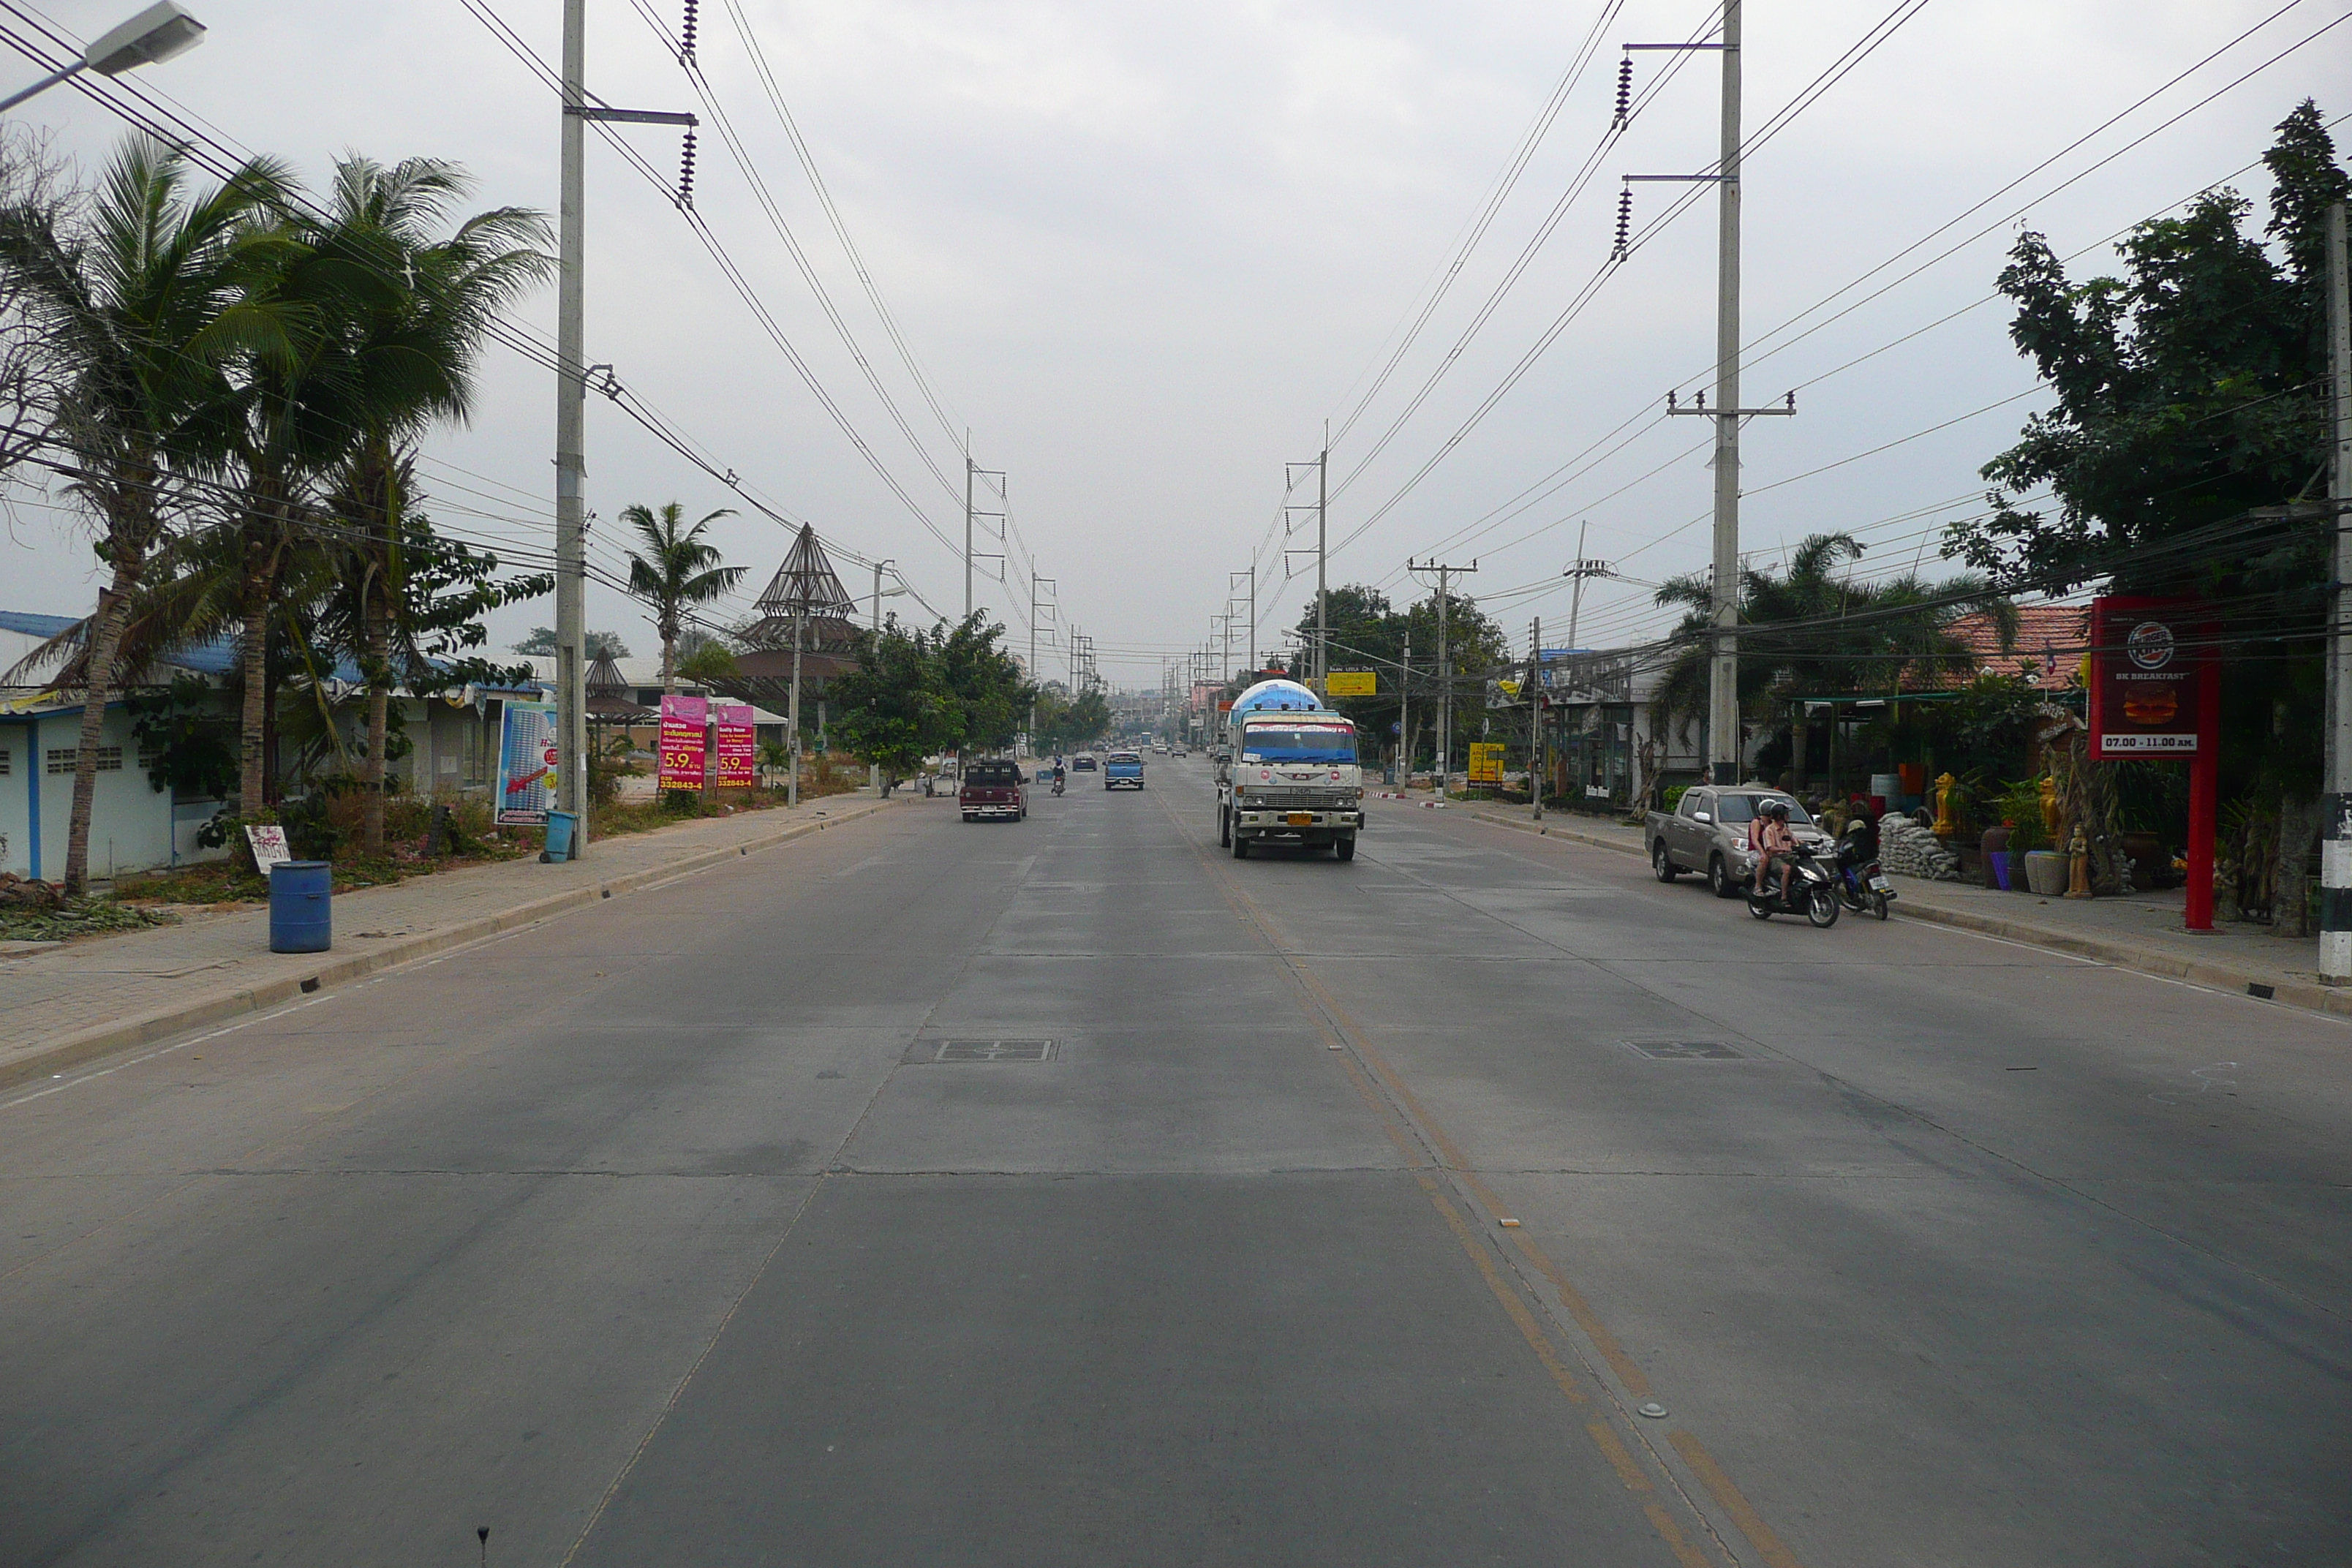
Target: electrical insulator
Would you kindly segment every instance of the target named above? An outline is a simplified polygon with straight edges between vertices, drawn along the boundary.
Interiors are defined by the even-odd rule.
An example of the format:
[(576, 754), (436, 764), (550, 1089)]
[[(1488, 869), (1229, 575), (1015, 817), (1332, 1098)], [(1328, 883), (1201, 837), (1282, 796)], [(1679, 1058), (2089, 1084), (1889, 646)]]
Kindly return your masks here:
[(683, 24), (680, 37), (680, 54), (689, 60), (695, 56), (698, 4), (698, 0), (685, 0)]
[(1633, 63), (1628, 54), (1621, 61), (1621, 68), (1617, 84), (1616, 107), (1613, 123), (1616, 128), (1622, 129), (1627, 124), (1630, 113)]
[(692, 187), (695, 154), (695, 131), (689, 127), (684, 133), (679, 184), (678, 204), (682, 208), (692, 208)]
[(1621, 196), (1617, 219), (1616, 235), (1612, 256), (1621, 259), (1627, 254), (1632, 214), (1632, 193), (1629, 185), (1621, 189)]

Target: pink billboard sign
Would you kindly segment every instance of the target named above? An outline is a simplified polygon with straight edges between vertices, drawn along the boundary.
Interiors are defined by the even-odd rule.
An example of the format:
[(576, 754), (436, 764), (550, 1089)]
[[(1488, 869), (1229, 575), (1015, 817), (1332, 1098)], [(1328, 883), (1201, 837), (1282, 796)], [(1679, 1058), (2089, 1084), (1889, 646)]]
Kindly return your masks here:
[(713, 707), (718, 786), (724, 788), (748, 788), (756, 784), (754, 709), (749, 704), (720, 704)]
[(659, 788), (700, 790), (704, 788), (708, 738), (709, 700), (702, 697), (666, 694), (661, 700), (657, 758), (657, 784)]

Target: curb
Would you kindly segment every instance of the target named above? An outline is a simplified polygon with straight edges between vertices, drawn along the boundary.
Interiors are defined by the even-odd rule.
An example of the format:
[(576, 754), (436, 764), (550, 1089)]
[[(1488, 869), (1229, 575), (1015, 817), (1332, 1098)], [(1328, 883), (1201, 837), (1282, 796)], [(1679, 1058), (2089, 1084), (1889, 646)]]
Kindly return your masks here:
[(67, 1035), (0, 1068), (0, 1088), (9, 1087), (121, 1048), (148, 1044), (184, 1031), (255, 1012), (570, 910), (834, 827), (882, 810), (892, 803), (878, 800), (824, 820), (801, 822), (760, 837), (696, 854), (607, 880), (567, 889), (442, 929), (382, 942), (363, 952), (331, 960), (309, 975), (290, 976), (195, 1001), (161, 1008)]
[[(2352, 1016), (2352, 992), (2289, 979), (2259, 980), (2238, 970), (2058, 929), (1898, 900), (1893, 911), (1900, 917), (1997, 937), (2158, 977), (2177, 980), (2334, 1016)], [(1635, 855), (1643, 853), (1639, 846), (1597, 834), (1473, 811), (1474, 819), (1502, 826)]]

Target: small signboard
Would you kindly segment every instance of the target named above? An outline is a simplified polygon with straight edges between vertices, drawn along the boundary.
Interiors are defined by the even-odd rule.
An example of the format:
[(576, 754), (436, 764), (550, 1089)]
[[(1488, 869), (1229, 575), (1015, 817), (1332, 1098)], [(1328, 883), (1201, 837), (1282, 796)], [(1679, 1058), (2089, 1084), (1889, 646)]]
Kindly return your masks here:
[(707, 698), (667, 693), (661, 700), (657, 750), (657, 788), (700, 791), (705, 785), (709, 702)]
[(501, 825), (544, 826), (556, 803), (560, 754), (557, 705), (551, 702), (508, 700), (503, 703), (497, 787), (495, 820)]
[(1334, 697), (1372, 697), (1378, 694), (1376, 672), (1370, 669), (1331, 670), (1327, 677), (1328, 695)]
[(257, 870), (266, 878), (274, 865), (289, 861), (291, 858), (284, 827), (278, 825), (255, 825), (247, 826), (245, 830)]
[(2205, 607), (2192, 600), (2104, 597), (2093, 601), (2089, 716), (2093, 755), (2101, 759), (2196, 757), (2214, 745), (2217, 738), (2205, 733), (2203, 684), (2210, 677), (2210, 659), (2197, 645)]
[(1506, 746), (1502, 742), (1471, 742), (1469, 749), (1467, 777), (1469, 783), (1500, 784)]
[(755, 784), (755, 732), (752, 707), (749, 704), (717, 704), (712, 709), (716, 758), (716, 783), (720, 788), (750, 788)]

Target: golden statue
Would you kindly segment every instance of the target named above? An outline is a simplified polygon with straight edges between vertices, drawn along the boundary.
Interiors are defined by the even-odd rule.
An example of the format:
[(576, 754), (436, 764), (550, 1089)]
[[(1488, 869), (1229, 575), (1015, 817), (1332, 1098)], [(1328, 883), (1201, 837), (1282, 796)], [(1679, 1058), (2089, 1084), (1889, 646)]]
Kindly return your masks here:
[(1950, 837), (1958, 832), (1958, 826), (1953, 817), (1953, 798), (1958, 781), (1954, 775), (1948, 772), (1939, 776), (1935, 782), (1937, 793), (1937, 815), (1932, 832), (1940, 837)]
[(2040, 810), (2044, 821), (2046, 839), (2054, 845), (2062, 841), (2061, 833), (2063, 808), (2059, 797), (2056, 781), (2053, 775), (2045, 774), (2039, 780), (2039, 795)]

